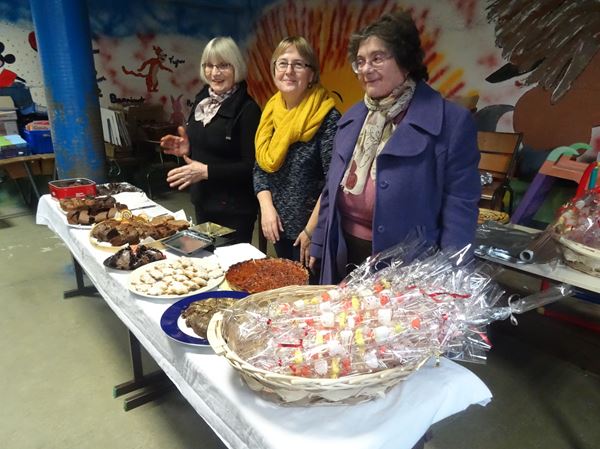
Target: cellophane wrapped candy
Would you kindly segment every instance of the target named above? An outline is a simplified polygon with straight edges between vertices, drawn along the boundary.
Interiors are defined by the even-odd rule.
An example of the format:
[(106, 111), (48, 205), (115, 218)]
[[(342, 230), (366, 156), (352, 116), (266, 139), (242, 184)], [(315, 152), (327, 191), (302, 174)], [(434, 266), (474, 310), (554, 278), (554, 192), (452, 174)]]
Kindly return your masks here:
[(567, 203), (559, 210), (558, 217), (553, 226), (553, 231), (560, 236), (595, 249), (600, 249), (600, 187), (588, 190), (583, 195), (574, 198)]
[(368, 260), (354, 271), (340, 284), (312, 297), (290, 295), (270, 301), (243, 300), (224, 315), (225, 327), (235, 334), (235, 352), (243, 359), (258, 368), (281, 374), (318, 378), (330, 378), (374, 372), (400, 366), (414, 371), (430, 357), (443, 355), (455, 359), (483, 362), (490, 347), (485, 328), (493, 320), (509, 318), (514, 310), (525, 311), (568, 294), (565, 288), (528, 298), (528, 302), (515, 303), (502, 307), (494, 307), (505, 292), (494, 283), (484, 266), (476, 268), (474, 262), (466, 263), (462, 259), (469, 254), (468, 248), (453, 254), (438, 251), (422, 243), (416, 242), (395, 247)]

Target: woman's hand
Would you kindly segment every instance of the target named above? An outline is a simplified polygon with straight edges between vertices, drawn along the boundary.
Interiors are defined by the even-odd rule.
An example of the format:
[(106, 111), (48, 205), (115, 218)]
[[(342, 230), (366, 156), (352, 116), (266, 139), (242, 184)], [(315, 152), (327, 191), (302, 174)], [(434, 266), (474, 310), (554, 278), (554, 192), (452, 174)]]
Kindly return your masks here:
[(300, 262), (302, 265), (309, 266), (310, 254), (311, 235), (309, 233), (306, 228), (302, 231), (301, 231), (294, 243), (294, 247), (300, 245)]
[(167, 175), (167, 181), (171, 188), (178, 188), (179, 190), (183, 190), (193, 183), (199, 182), (208, 178), (208, 166), (200, 162), (191, 159), (183, 154), (183, 158), (186, 163), (186, 165), (170, 170)]
[(282, 223), (278, 214), (274, 206), (269, 207), (261, 207), (261, 225), (263, 233), (266, 239), (272, 243), (278, 242), (280, 238), (280, 232), (283, 232), (283, 228)]
[(169, 135), (163, 136), (160, 141), (160, 145), (164, 153), (172, 155), (179, 157), (185, 156), (190, 154), (189, 138), (188, 137), (185, 128), (182, 126), (178, 126), (178, 132), (179, 136)]

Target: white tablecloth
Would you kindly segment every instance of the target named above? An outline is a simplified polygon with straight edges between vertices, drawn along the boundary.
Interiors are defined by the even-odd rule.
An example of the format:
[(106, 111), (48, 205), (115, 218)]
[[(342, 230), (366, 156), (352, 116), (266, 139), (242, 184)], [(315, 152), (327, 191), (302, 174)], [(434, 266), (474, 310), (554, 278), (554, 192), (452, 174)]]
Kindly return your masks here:
[[(281, 406), (263, 399), (247, 388), (237, 373), (224, 358), (214, 355), (211, 349), (186, 345), (172, 340), (164, 334), (159, 325), (160, 317), (173, 301), (142, 298), (131, 293), (126, 289), (128, 274), (105, 270), (102, 262), (110, 253), (93, 247), (89, 241), (89, 230), (68, 228), (56, 202), (47, 194), (40, 199), (36, 219), (38, 224), (46, 225), (61, 237), (119, 319), (129, 328), (194, 408), (229, 448), (267, 449), (290, 448), (328, 449), (334, 448), (355, 449), (410, 449), (433, 423), (465, 409), (472, 404), (486, 405), (491, 399), (491, 393), (482, 381), (467, 369), (443, 358), (439, 367), (429, 363), (389, 392), (384, 398), (353, 406), (323, 406), (299, 407)], [(240, 244), (235, 250), (227, 249), (216, 253), (222, 263), (228, 265), (237, 259), (255, 254), (258, 250), (246, 244)]]

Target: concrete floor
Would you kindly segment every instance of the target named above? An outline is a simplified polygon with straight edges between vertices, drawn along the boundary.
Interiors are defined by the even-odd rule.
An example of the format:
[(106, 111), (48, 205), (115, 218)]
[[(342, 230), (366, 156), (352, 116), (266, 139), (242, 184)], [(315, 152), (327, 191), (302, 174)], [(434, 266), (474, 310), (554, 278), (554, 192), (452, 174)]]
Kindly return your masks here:
[[(58, 448), (63, 449), (101, 448), (127, 448), (212, 449), (225, 447), (176, 390), (159, 400), (129, 412), (122, 411), (122, 400), (112, 398), (112, 386), (131, 378), (126, 330), (101, 298), (79, 297), (63, 300), (62, 292), (74, 287), (71, 259), (62, 242), (45, 227), (35, 225), (35, 216), (20, 204), (20, 198), (0, 183), (0, 215), (11, 214), (21, 215), (0, 222), (0, 305), (0, 449)], [(487, 407), (474, 406), (433, 426), (433, 438), (425, 447), (429, 449), (505, 449), (512, 448), (591, 449), (600, 447), (600, 382), (597, 358), (600, 341), (598, 335), (541, 316), (534, 312), (523, 316), (517, 328), (504, 323), (492, 326), (490, 336), (494, 345), (486, 365), (467, 365), (491, 388), (494, 398)], [(184, 206), (190, 210), (186, 194), (170, 194), (157, 200), (173, 210)], [(507, 276), (505, 280), (515, 288), (534, 288), (536, 283), (525, 277)], [(596, 310), (590, 308), (592, 319), (596, 319)], [(152, 370), (151, 360), (145, 364)]]

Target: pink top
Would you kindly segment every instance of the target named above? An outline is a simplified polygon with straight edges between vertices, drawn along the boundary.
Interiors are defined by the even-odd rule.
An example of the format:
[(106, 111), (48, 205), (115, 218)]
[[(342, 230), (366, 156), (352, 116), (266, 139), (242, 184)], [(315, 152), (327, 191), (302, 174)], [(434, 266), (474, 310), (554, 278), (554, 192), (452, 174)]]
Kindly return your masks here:
[(375, 183), (372, 178), (368, 175), (364, 189), (361, 195), (348, 194), (343, 191), (343, 187), (340, 186), (340, 191), (338, 197), (338, 206), (340, 211), (342, 227), (345, 232), (355, 237), (365, 240), (372, 241), (372, 223), (375, 200)]
[[(365, 240), (372, 241), (372, 224), (376, 192), (375, 181), (368, 175), (364, 189), (361, 195), (348, 194), (343, 191), (343, 187), (339, 187), (340, 191), (338, 197), (338, 207), (340, 211), (342, 227), (343, 231), (352, 236)], [(406, 114), (406, 109), (397, 115), (393, 120), (392, 125), (392, 131), (382, 143), (385, 144)]]

